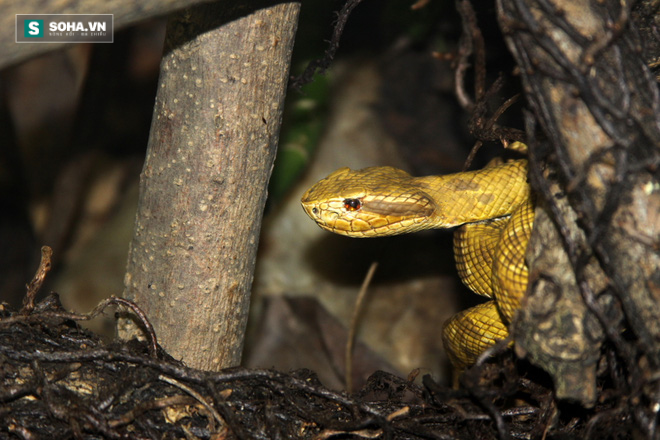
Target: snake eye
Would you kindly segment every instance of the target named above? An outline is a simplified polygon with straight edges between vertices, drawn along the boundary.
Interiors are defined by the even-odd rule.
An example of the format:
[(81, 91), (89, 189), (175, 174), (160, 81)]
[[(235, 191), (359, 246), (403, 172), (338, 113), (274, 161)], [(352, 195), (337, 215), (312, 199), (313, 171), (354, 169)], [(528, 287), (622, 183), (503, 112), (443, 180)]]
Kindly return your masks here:
[(360, 209), (361, 207), (361, 203), (359, 199), (346, 199), (343, 201), (344, 207), (347, 211), (355, 211)]
[(318, 213), (318, 209), (315, 207), (313, 208), (312, 209), (312, 213), (315, 215), (319, 214)]

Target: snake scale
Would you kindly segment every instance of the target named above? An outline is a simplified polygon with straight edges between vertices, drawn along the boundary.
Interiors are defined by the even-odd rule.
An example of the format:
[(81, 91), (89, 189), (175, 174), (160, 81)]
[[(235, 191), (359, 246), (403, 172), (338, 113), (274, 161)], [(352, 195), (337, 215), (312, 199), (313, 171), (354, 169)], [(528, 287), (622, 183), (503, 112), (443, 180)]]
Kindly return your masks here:
[(391, 167), (372, 167), (359, 170), (341, 168), (315, 184), (302, 197), (303, 210), (322, 228), (335, 233), (357, 238), (396, 235), (425, 229), (458, 227), (454, 235), (454, 251), (458, 272), (464, 284), (476, 293), (492, 299), (456, 314), (443, 327), (443, 341), (452, 364), (460, 370), (474, 363), (483, 351), (508, 336), (508, 326), (526, 290), (528, 274), (524, 258), (533, 223), (533, 205), (527, 180), (527, 160), (521, 159), (489, 166), (483, 169), (438, 176), (413, 177), (404, 171)]

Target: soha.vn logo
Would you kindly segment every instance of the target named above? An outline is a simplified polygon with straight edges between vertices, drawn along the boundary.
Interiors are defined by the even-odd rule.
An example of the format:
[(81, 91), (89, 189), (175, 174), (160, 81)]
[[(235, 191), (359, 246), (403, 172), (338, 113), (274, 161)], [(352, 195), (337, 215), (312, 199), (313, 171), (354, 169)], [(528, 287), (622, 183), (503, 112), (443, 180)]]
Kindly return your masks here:
[(113, 30), (114, 18), (112, 14), (16, 14), (15, 19), (16, 26), (15, 31), (15, 39), (17, 43), (112, 43), (114, 39)]
[(29, 38), (43, 38), (44, 34), (44, 20), (24, 20), (24, 37)]

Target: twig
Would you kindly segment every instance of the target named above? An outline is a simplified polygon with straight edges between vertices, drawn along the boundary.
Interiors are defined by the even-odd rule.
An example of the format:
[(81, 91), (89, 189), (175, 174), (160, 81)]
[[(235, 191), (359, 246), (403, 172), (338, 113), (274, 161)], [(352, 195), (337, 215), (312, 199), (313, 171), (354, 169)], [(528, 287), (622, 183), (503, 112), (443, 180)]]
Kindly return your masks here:
[[(488, 109), (488, 100), (502, 88), (503, 80), (501, 75), (486, 91), (486, 66), (485, 43), (480, 29), (477, 23), (476, 15), (472, 6), (468, 0), (457, 0), (456, 6), (462, 20), (462, 32), (456, 59), (455, 78), (455, 92), (460, 105), (470, 113), (469, 131), (478, 139), (473, 146), (464, 164), (463, 171), (468, 169), (484, 141), (508, 138), (515, 140), (524, 140), (522, 131), (510, 128), (492, 129), (496, 122), (503, 113), (514, 103), (518, 100), (519, 95), (515, 95), (507, 100), (484, 122)], [(473, 53), (475, 59), (474, 74), (474, 101), (469, 97), (465, 87), (465, 73), (470, 65), (468, 59)]]
[(479, 386), (479, 379), (481, 375), (481, 371), (486, 360), (495, 354), (500, 353), (507, 349), (513, 339), (511, 334), (508, 337), (498, 342), (481, 353), (474, 365), (461, 377), (463, 385), (476, 401), (489, 415), (492, 420), (495, 424), (500, 440), (507, 440), (511, 438), (507, 423), (504, 421), (503, 416), (491, 400), (481, 395), (481, 389)]
[[(474, 50), (474, 35), (481, 36), (480, 32), (472, 30), (477, 27), (476, 21), (476, 17), (469, 1), (463, 0), (458, 0), (456, 3), (457, 10), (461, 16), (463, 27), (456, 58), (455, 79), (455, 91), (458, 101), (462, 108), (468, 111), (472, 110), (475, 104), (465, 89), (465, 73), (470, 66), (468, 59)], [(475, 89), (483, 90), (483, 85), (479, 86), (475, 84)], [(478, 60), (482, 58), (477, 57)]]
[[(519, 99), (520, 94), (516, 94), (504, 102), (485, 123), (482, 124), (476, 120), (474, 125), (478, 125), (479, 135), (483, 135), (483, 132), (490, 131), (501, 115)], [(521, 140), (524, 136), (524, 132), (513, 128), (503, 129), (499, 128), (492, 131), (496, 132), (500, 131), (501, 142), (507, 142), (510, 140)], [(477, 140), (470, 151), (463, 167), (463, 171), (468, 170), (478, 151), (483, 144), (482, 140)], [(498, 79), (489, 90), (486, 96), (489, 96), (497, 91), (501, 87), (500, 83), (500, 79)], [(475, 110), (479, 108), (480, 104), (476, 105)]]
[[(126, 299), (113, 296), (104, 300), (95, 307), (92, 311), (87, 314), (63, 311), (54, 311), (46, 310), (33, 315), (24, 315), (18, 314), (5, 318), (0, 318), (0, 325), (10, 325), (16, 322), (24, 321), (27, 319), (36, 319), (53, 318), (68, 319), (78, 321), (85, 321), (93, 319), (102, 313), (110, 305), (118, 305), (130, 308), (140, 320), (143, 325), (149, 340), (149, 352), (151, 357), (157, 358), (158, 345), (157, 338), (154, 329), (144, 312), (133, 302)], [(39, 303), (40, 308), (43, 303)]]
[(368, 287), (372, 279), (378, 264), (377, 262), (373, 262), (370, 267), (364, 279), (357, 297), (353, 315), (351, 320), (345, 354), (345, 380), (346, 390), (350, 393), (353, 387), (352, 378), (353, 350), (358, 326), (358, 322)]
[(302, 74), (293, 78), (290, 84), (290, 88), (298, 89), (311, 81), (313, 77), (317, 72), (324, 73), (330, 65), (334, 58), (335, 54), (339, 47), (339, 43), (345, 27), (352, 10), (362, 2), (362, 0), (347, 0), (343, 7), (337, 14), (337, 19), (329, 45), (325, 52), (323, 57), (316, 59), (309, 63)]
[(46, 276), (51, 268), (52, 249), (48, 246), (43, 246), (41, 249), (41, 258), (39, 266), (32, 280), (27, 286), (26, 296), (23, 303), (23, 307), (20, 313), (27, 315), (31, 313), (34, 308), (36, 295), (42, 286)]
[(151, 357), (157, 357), (157, 352), (158, 346), (156, 334), (154, 329), (145, 313), (133, 302), (129, 300), (122, 298), (116, 297), (112, 297), (108, 299), (109, 303), (114, 303), (125, 306), (130, 308), (140, 320), (144, 326), (148, 337), (150, 341), (149, 349)]
[(180, 389), (184, 391), (194, 398), (210, 412), (221, 427), (224, 425), (224, 420), (220, 415), (198, 392), (184, 384), (170, 377), (161, 374), (159, 376), (159, 380), (163, 381)]
[(477, 153), (483, 144), (482, 140), (477, 140), (471, 149), (469, 154), (465, 161), (463, 166), (462, 171), (467, 171), (471, 165)]
[(108, 421), (108, 427), (114, 428), (131, 423), (139, 415), (147, 411), (166, 408), (177, 405), (188, 405), (195, 401), (191, 397), (179, 395), (174, 395), (141, 403), (117, 419)]

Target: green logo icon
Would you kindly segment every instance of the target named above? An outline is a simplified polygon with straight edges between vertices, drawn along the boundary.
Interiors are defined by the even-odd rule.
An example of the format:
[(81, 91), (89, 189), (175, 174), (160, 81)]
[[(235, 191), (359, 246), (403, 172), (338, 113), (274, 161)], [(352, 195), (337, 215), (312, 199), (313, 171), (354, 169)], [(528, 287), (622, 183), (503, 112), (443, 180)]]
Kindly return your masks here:
[(43, 38), (44, 34), (43, 33), (44, 23), (43, 25), (44, 20), (24, 20), (24, 38)]

